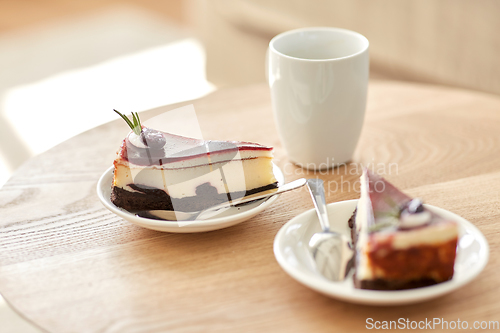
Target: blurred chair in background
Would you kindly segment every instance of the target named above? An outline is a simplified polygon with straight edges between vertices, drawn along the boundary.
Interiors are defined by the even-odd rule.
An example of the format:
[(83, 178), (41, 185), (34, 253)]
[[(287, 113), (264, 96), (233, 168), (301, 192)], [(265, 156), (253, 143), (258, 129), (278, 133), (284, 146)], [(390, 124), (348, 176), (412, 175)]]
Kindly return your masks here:
[(371, 70), (374, 76), (448, 85), (500, 94), (500, 68), (499, 64), (500, 44), (500, 1), (432, 0), (321, 0), (299, 1), (277, 0), (189, 0), (195, 10), (190, 11), (192, 24), (198, 27), (207, 52), (207, 71), (209, 80), (219, 86), (264, 81), (264, 60), (268, 42), (274, 35), (287, 30), (307, 26), (331, 26), (354, 30), (366, 36), (370, 41)]

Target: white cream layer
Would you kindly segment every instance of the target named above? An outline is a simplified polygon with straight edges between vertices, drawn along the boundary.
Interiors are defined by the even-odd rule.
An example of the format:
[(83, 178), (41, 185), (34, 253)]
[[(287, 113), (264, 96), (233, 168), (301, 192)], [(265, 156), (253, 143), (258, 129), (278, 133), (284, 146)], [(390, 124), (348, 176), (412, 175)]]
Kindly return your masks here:
[(391, 242), (393, 249), (402, 250), (415, 246), (428, 245), (432, 246), (445, 243), (457, 237), (459, 232), (456, 223), (444, 221), (438, 224), (427, 226), (428, 227), (417, 228), (413, 230), (394, 233), (392, 232), (379, 232), (371, 235), (373, 241), (379, 242), (383, 242), (387, 240), (391, 237), (393, 237)]
[(271, 184), (276, 182), (273, 172), (273, 167), (271, 158), (262, 157), (257, 158), (242, 160), (241, 159), (233, 160), (222, 165), (219, 162), (211, 165), (204, 165), (185, 168), (172, 168), (164, 166), (149, 166), (147, 167), (130, 164), (125, 161), (116, 163), (115, 168), (114, 186), (122, 188), (128, 191), (135, 191), (127, 185), (131, 183), (162, 189), (166, 191), (172, 198), (180, 198), (194, 196), (196, 195), (196, 188), (200, 185), (207, 183), (216, 188), (218, 193), (239, 192), (253, 189)]
[(357, 235), (356, 252), (356, 278), (362, 280), (372, 278), (372, 271), (369, 259), (366, 254), (368, 241), (368, 222), (369, 216), (373, 216), (372, 205), (368, 193), (368, 181), (366, 171), (364, 171), (360, 179), (361, 186), (360, 189), (361, 194), (357, 205), (356, 222), (355, 221)]
[[(202, 156), (193, 158), (186, 160), (181, 160), (173, 162), (167, 163), (161, 166), (150, 166), (159, 169), (169, 170), (176, 169), (182, 169), (203, 166), (209, 163), (215, 163), (238, 160), (242, 160), (253, 159), (261, 157), (271, 159), (273, 158), (272, 151), (261, 150), (257, 151), (249, 150), (243, 150), (235, 154), (217, 153), (211, 154), (207, 159), (207, 155)], [(131, 168), (145, 168), (146, 166), (136, 164), (123, 161), (123, 163), (127, 163)]]

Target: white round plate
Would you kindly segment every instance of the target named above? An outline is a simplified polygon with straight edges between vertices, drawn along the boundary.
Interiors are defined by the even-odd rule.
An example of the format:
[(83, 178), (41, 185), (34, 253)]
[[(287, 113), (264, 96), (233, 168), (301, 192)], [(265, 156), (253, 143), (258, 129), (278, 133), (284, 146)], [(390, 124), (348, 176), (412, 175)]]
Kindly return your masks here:
[[(236, 207), (231, 207), (220, 214), (215, 218), (192, 221), (169, 221), (157, 220), (140, 217), (114, 205), (110, 199), (114, 167), (111, 167), (105, 171), (99, 180), (97, 186), (97, 194), (100, 200), (107, 209), (126, 220), (139, 226), (154, 230), (167, 232), (180, 233), (190, 233), (212, 231), (232, 226), (247, 220), (253, 217), (265, 209), (278, 199), (279, 195), (276, 195), (269, 198), (259, 200)], [(273, 171), (279, 186), (284, 185), (284, 176), (281, 170), (274, 164)]]
[[(445, 217), (455, 221), (460, 225), (460, 236), (455, 264), (455, 270), (453, 278), (449, 281), (426, 287), (406, 290), (390, 291), (382, 291), (358, 289), (354, 288), (352, 277), (352, 272), (343, 282), (331, 282), (318, 273), (308, 248), (308, 242), (313, 234), (321, 231), (316, 212), (312, 209), (297, 216), (285, 224), (279, 231), (274, 241), (274, 254), (281, 267), (293, 278), (299, 282), (327, 296), (354, 303), (372, 305), (397, 305), (421, 302), (446, 294), (463, 286), (475, 278), (483, 269), (488, 261), (489, 251), (488, 244), (483, 234), (473, 225), (462, 217), (443, 209), (426, 204), (425, 207)], [(358, 200), (350, 200), (328, 204), (328, 212), (333, 230), (344, 233), (350, 238), (350, 230), (347, 223), (355, 208)]]

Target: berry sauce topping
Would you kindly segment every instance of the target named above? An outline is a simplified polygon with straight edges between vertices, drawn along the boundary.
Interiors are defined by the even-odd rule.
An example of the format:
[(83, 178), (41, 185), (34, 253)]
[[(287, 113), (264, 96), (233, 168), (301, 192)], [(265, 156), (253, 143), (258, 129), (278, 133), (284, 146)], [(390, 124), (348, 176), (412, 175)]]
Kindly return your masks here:
[(421, 200), (417, 198), (414, 199), (408, 202), (402, 207), (401, 212), (401, 213), (414, 214), (420, 213), (424, 211), (424, 209), (423, 204)]
[(154, 149), (161, 149), (166, 143), (166, 139), (162, 132), (153, 129), (147, 128), (142, 128), (142, 131), (140, 135), (141, 141), (148, 147)]

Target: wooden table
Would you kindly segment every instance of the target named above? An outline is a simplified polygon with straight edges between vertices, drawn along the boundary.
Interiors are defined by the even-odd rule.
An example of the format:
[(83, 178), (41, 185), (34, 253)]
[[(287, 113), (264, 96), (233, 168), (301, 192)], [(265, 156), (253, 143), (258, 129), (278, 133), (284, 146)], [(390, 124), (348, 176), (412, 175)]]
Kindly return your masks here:
[[(251, 220), (227, 229), (199, 234), (168, 234), (141, 228), (124, 221), (103, 208), (95, 193), (97, 179), (111, 163), (120, 142), (128, 130), (121, 119), (77, 136), (30, 160), (17, 171), (0, 192), (0, 293), (24, 316), (49, 332), (235, 332), (250, 331), (273, 332), (307, 332), (364, 331), (367, 318), (382, 320), (441, 318), (447, 320), (500, 321), (499, 255), (500, 229), (500, 98), (489, 95), (440, 87), (385, 81), (372, 81), (370, 87), (367, 116), (361, 138), (353, 163), (397, 164), (397, 175), (393, 173), (388, 178), (411, 195), (422, 197), (429, 203), (455, 212), (475, 224), (485, 235), (491, 246), (491, 259), (481, 275), (467, 286), (451, 294), (426, 303), (399, 307), (374, 307), (353, 305), (325, 297), (301, 285), (281, 270), (273, 255), (273, 239), (282, 225), (296, 215), (313, 207), (305, 189), (282, 195), (274, 205)], [(318, 176), (326, 181), (356, 181), (354, 164), (317, 175), (289, 164), (278, 138), (273, 120), (268, 89), (264, 84), (219, 91), (194, 103), (205, 138), (254, 141), (275, 146), (275, 157), (288, 179)], [(329, 191), (328, 202), (357, 198), (356, 190)], [(175, 107), (168, 106), (142, 114), (143, 119)]]

